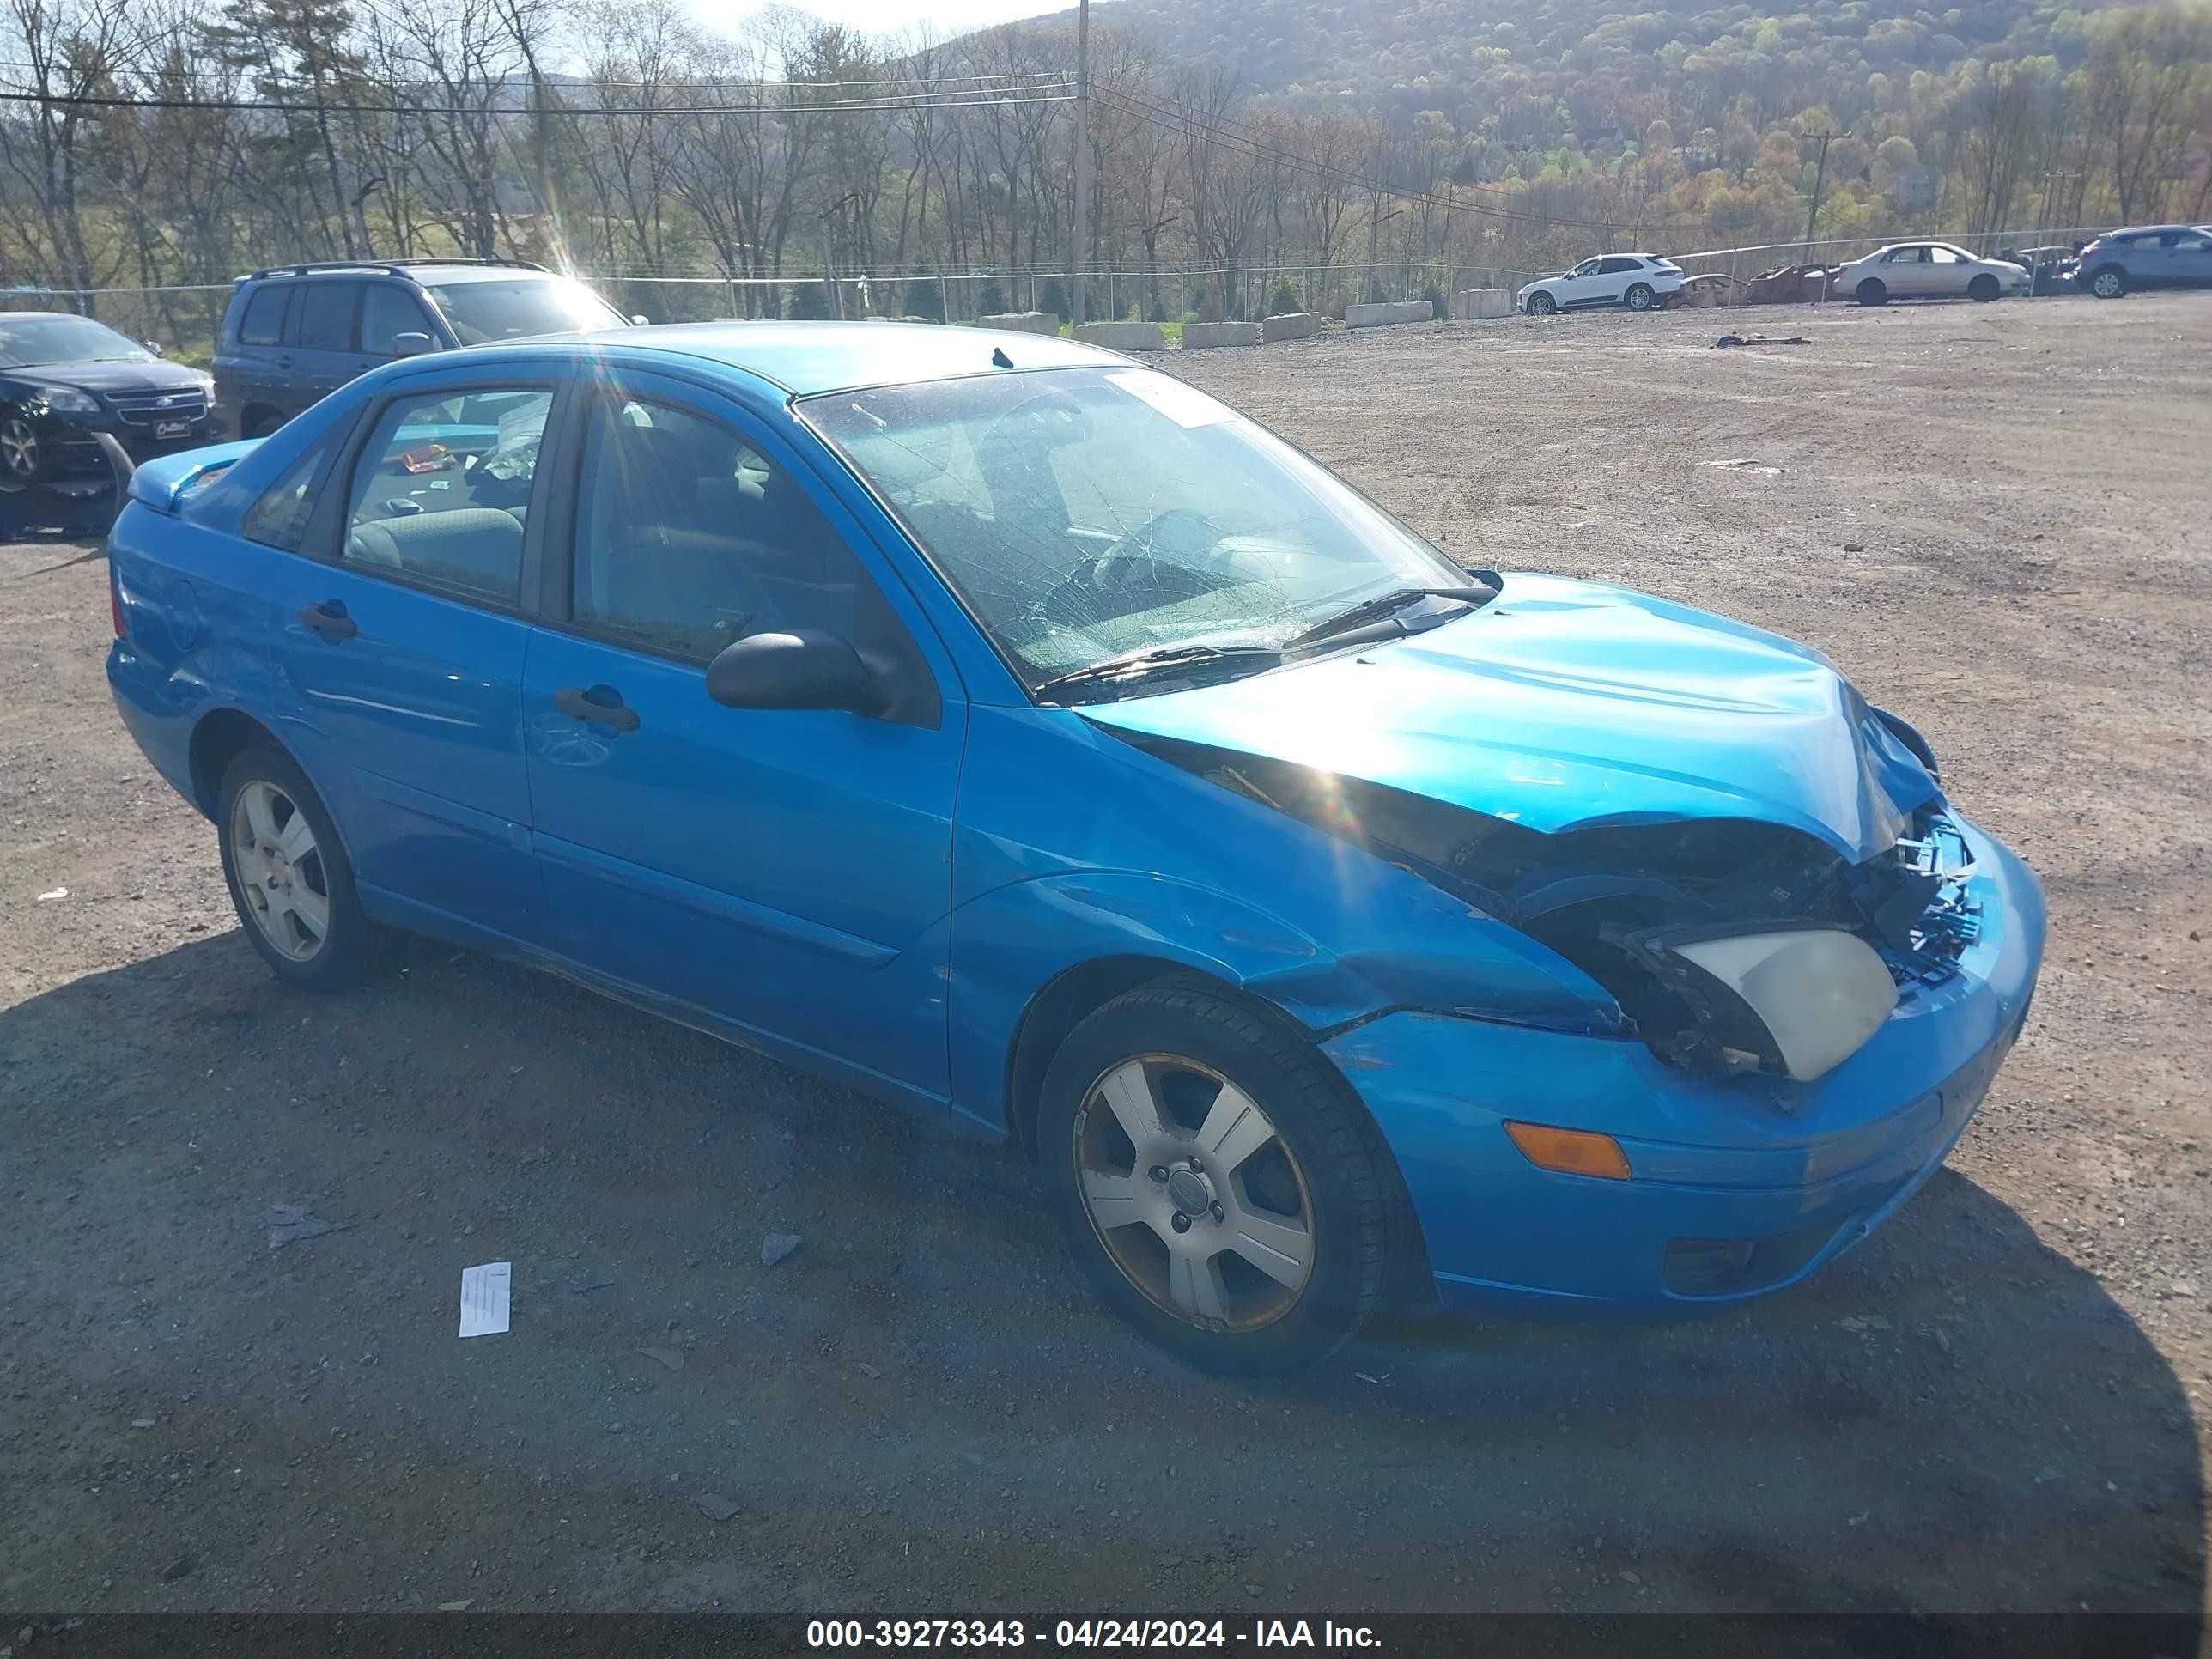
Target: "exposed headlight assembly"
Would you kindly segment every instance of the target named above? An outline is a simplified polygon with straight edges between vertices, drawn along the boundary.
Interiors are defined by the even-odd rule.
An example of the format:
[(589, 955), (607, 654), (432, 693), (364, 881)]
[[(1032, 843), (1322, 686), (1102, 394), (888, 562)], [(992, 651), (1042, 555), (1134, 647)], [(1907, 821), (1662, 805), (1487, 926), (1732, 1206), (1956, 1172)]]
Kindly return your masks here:
[(1887, 966), (1873, 947), (1845, 927), (1791, 921), (1766, 927), (1662, 930), (1624, 941), (1649, 968), (1680, 992), (1698, 1013), (1682, 1055), (1733, 1071), (1756, 1071), (1806, 1081), (1820, 1077), (1856, 1052), (1879, 1030), (1898, 1003), (1898, 988)]

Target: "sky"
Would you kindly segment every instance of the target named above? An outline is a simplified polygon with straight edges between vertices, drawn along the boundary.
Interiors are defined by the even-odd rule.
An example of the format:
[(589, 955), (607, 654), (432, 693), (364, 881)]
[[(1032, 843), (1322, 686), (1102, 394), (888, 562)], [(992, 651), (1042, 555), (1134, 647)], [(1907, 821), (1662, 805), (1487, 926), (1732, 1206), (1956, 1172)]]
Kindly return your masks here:
[[(1043, 15), (1071, 9), (1074, 0), (793, 0), (797, 8), (872, 35), (900, 31), (923, 21), (933, 23), (940, 33), (955, 33), (1024, 17)], [(758, 0), (691, 0), (691, 9), (701, 21), (720, 30), (733, 31), (747, 15), (762, 9)]]

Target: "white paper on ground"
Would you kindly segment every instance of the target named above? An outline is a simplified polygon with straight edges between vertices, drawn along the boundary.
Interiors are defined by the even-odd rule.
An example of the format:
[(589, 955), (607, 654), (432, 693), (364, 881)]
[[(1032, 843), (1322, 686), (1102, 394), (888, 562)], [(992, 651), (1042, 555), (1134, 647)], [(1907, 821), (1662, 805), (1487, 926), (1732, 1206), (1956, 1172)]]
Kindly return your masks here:
[(462, 1275), (459, 1337), (465, 1338), (508, 1332), (511, 1276), (511, 1262), (500, 1261), (465, 1268)]

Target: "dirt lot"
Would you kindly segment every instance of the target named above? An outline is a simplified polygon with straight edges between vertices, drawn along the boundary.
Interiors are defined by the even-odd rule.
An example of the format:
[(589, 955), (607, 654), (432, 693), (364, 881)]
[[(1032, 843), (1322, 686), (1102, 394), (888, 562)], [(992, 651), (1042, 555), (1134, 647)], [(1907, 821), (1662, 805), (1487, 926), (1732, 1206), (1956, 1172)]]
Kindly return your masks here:
[[(1954, 796), (2039, 867), (2053, 903), (2052, 952), (2028, 1034), (1948, 1170), (1872, 1243), (1802, 1291), (1698, 1325), (1405, 1325), (1296, 1384), (1252, 1388), (1193, 1377), (1135, 1345), (1076, 1285), (1015, 1157), (937, 1140), (866, 1103), (563, 986), (436, 948), (335, 1002), (280, 989), (238, 935), (204, 824), (151, 775), (107, 703), (104, 567), (64, 544), (0, 548), (0, 1607), (76, 1609), (723, 1608), (949, 1613), (1498, 1608), (2198, 1608), (2205, 1593), (2204, 1447), (2212, 1425), (2212, 1109), (2203, 1036), (2212, 965), (2205, 806), (2212, 798), (2212, 301), (2175, 299), (1554, 319), (1407, 329), (1174, 362), (1284, 428), (1463, 556), (1622, 580), (1807, 637), (1934, 739)], [(459, 1269), (501, 1257), (516, 1263), (513, 1334), (454, 1340)], [(270, 1206), (298, 1205), (343, 1230), (271, 1249)], [(1713, 336), (1747, 324), (1810, 344), (1715, 352)], [(781, 1266), (760, 1265), (764, 1233), (805, 1236)], [(711, 1492), (739, 1506), (718, 1524), (696, 1502)]]

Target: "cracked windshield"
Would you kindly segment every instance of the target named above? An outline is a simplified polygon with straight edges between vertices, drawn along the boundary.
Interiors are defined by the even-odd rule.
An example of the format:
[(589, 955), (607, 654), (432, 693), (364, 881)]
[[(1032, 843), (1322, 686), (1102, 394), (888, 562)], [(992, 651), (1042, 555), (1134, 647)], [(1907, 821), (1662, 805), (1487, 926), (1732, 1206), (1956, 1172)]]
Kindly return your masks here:
[(1019, 373), (830, 396), (801, 405), (805, 416), (891, 505), (1034, 690), (1112, 666), (1172, 654), (1179, 665), (1218, 653), (1231, 669), (1263, 667), (1311, 631), (1394, 595), (1422, 611), (1467, 591), (1465, 572), (1306, 456), (1215, 399), (1163, 373), (1137, 368)]

